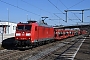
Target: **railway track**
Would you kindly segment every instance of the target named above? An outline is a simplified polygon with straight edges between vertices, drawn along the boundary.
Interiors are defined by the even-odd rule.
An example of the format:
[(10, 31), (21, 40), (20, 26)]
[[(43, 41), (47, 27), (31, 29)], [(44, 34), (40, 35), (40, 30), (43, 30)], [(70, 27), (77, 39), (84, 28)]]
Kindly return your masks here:
[[(64, 46), (65, 48), (65, 45), (69, 44), (71, 42), (75, 41), (75, 40), (77, 37), (72, 37), (74, 38), (71, 38), (60, 41), (55, 42), (55, 44), (49, 47), (47, 47), (47, 48), (40, 51), (34, 55), (28, 56), (29, 57), (22, 59), (25, 60), (23, 59), (30, 60), (42, 60), (46, 59), (47, 60), (47, 59), (45, 58), (50, 56), (48, 55), (50, 55), (54, 52), (63, 48)], [(79, 37), (83, 37), (81, 36), (77, 36)], [(52, 60), (51, 58), (49, 59), (48, 60), (50, 60), (51, 59)]]
[[(3, 60), (46, 60), (44, 59), (48, 60), (47, 59), (53, 60), (54, 59), (58, 56), (60, 57), (58, 58), (63, 58), (59, 56), (61, 56), (65, 55), (64, 52), (65, 54), (65, 50), (68, 51), (71, 46), (74, 47), (75, 47), (74, 44), (78, 44), (76, 45), (80, 44), (76, 42), (81, 42), (81, 39), (77, 39), (77, 35), (76, 37), (70, 38), (60, 41), (58, 41), (51, 43), (41, 46), (31, 49), (23, 51), (15, 50), (7, 50), (3, 52), (0, 52), (0, 59)], [(82, 35), (80, 36), (78, 36), (78, 38), (83, 37)], [(70, 49), (72, 50), (75, 48)], [(68, 50), (66, 50), (67, 48)], [(75, 40), (76, 39), (78, 40)]]
[(86, 38), (87, 37), (82, 38), (84, 37), (80, 37), (74, 40), (69, 43), (68, 42), (65, 46), (58, 49), (52, 53), (41, 59), (39, 60), (74, 60), (75, 57), (82, 44)]
[(74, 60), (75, 57), (77, 53), (85, 39), (81, 39), (77, 41), (73, 44), (67, 49), (56, 58), (55, 60)]

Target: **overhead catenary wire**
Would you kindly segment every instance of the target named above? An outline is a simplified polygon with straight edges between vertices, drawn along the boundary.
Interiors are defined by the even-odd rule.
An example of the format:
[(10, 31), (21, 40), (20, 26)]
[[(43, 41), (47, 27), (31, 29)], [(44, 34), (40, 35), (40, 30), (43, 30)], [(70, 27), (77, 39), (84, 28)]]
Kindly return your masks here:
[[(64, 8), (65, 6), (68, 10), (68, 7), (60, 0), (59, 1), (63, 6), (64, 4)], [(74, 13), (73, 14), (80, 20)], [(58, 17), (58, 16), (57, 15), (57, 17)], [(68, 18), (69, 18), (69, 17), (68, 16)], [(63, 21), (64, 21), (64, 20), (63, 19)]]
[[(68, 7), (60, 0), (59, 1), (62, 5), (68, 9)], [(69, 18), (69, 17), (68, 16), (68, 18)]]
[[(68, 8), (69, 9), (83, 2), (85, 0), (81, 0), (81, 1)], [(78, 18), (75, 14), (74, 15)], [(79, 19), (80, 21), (82, 20), (80, 19)], [(85, 9), (88, 10), (90, 9)]]
[(38, 16), (42, 16), (41, 15), (34, 13), (22, 8), (17, 5), (17, 6), (14, 5), (1, 0), (0, 1), (0, 2), (4, 3), (17, 8), (22, 10), (33, 14)]
[(60, 0), (59, 1), (60, 3), (68, 9), (66, 5)]
[(83, 2), (85, 0), (82, 0), (79, 2), (75, 4), (68, 8), (61, 0), (58, 1), (63, 4), (67, 9), (69, 9)]
[(55, 14), (53, 15), (57, 16), (60, 20), (66, 21), (64, 20)]
[(78, 20), (82, 21), (76, 14), (72, 12), (70, 13), (73, 13), (76, 18), (78, 18)]
[(81, 1), (75, 4), (68, 8), (69, 9), (83, 2), (85, 0), (81, 0)]
[[(31, 3), (24, 1), (26, 0), (21, 0), (22, 2), (34, 7), (44, 12), (49, 13), (53, 18), (53, 14), (55, 16), (53, 13), (43, 9), (32, 4), (29, 4)], [(48, 17), (49, 17), (49, 16), (48, 15)]]
[[(49, 0), (47, 1), (51, 4), (58, 10), (63, 14), (63, 12), (54, 4)], [(53, 14), (61, 20), (65, 21), (65, 20), (61, 18), (54, 13)]]
[(49, 2), (50, 3), (58, 10), (63, 13), (58, 7), (49, 0), (48, 0)]
[[(68, 7), (60, 0), (59, 1), (62, 5), (68, 9)], [(69, 17), (68, 16), (68, 18), (69, 18)], [(67, 23), (67, 20), (66, 21)]]
[(42, 11), (44, 11), (51, 14), (51, 12), (45, 10), (38, 7), (27, 2), (23, 0), (20, 0), (25, 3), (38, 9)]
[[(60, 0), (59, 1), (63, 6), (67, 8), (68, 11), (68, 7)], [(79, 19), (77, 20), (80, 20), (81, 22), (81, 20), (75, 13), (71, 12), (72, 13)], [(70, 19), (69, 16), (68, 18)], [(71, 19), (71, 21), (72, 21), (72, 20)]]
[(82, 21), (74, 12), (73, 14), (81, 21)]

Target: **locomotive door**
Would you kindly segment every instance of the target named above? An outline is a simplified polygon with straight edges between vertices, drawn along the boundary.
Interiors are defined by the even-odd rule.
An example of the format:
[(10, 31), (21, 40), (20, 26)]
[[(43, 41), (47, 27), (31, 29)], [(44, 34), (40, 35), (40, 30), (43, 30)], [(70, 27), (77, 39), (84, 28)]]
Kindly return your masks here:
[(38, 26), (35, 26), (35, 40), (38, 40), (39, 36), (39, 31)]

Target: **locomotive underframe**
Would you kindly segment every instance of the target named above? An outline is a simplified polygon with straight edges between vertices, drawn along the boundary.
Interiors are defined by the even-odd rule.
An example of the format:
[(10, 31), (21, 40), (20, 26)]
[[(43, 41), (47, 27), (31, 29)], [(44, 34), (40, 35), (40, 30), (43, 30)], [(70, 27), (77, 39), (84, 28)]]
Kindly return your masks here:
[(49, 38), (45, 39), (47, 38), (43, 39), (35, 40), (34, 41), (32, 44), (31, 40), (15, 40), (15, 43), (17, 47), (23, 48), (24, 46), (24, 48), (27, 47), (33, 47), (31, 46), (35, 47), (34, 46), (42, 45), (46, 43), (48, 43), (54, 41), (54, 38)]

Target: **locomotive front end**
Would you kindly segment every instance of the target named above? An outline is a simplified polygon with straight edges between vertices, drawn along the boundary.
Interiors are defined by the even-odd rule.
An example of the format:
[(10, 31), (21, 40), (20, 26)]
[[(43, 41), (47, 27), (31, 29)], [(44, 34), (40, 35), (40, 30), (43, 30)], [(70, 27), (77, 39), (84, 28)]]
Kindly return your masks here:
[(21, 25), (17, 25), (15, 36), (15, 41), (18, 46), (29, 46), (31, 43), (31, 29), (32, 25), (27, 25), (23, 24)]

